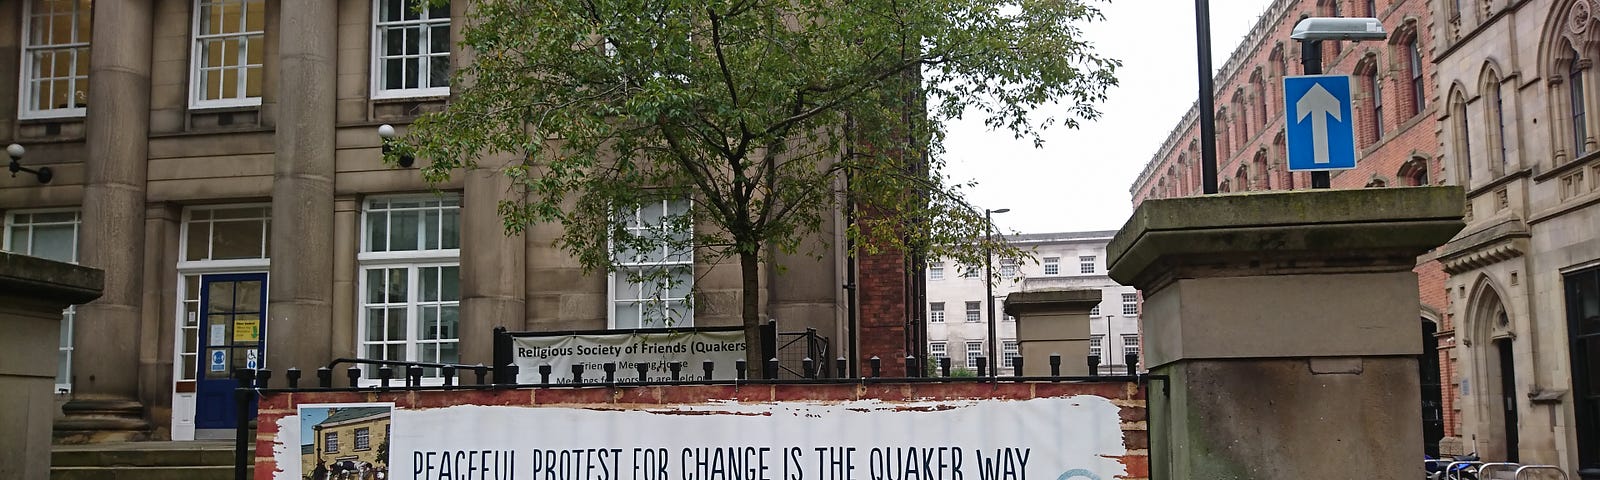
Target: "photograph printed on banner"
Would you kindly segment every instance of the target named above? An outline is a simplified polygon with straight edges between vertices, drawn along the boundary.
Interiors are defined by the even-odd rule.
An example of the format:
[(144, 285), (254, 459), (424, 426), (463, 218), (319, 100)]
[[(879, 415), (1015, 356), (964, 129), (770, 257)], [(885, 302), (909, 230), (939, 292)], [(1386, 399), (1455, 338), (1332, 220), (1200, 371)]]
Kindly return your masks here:
[(392, 403), (348, 403), (344, 404), (307, 404), (299, 406), (300, 440), (300, 478), (307, 480), (382, 480), (388, 478), (391, 425), (391, 417), (394, 407)]

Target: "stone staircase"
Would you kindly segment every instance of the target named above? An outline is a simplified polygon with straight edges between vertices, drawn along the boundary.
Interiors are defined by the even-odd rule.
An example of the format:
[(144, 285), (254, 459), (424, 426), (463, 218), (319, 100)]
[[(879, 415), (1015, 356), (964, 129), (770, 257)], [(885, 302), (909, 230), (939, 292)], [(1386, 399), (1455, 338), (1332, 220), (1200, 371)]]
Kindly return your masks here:
[(52, 465), (50, 479), (57, 480), (232, 480), (234, 451), (232, 441), (151, 441), (76, 445), (57, 445), (52, 448)]

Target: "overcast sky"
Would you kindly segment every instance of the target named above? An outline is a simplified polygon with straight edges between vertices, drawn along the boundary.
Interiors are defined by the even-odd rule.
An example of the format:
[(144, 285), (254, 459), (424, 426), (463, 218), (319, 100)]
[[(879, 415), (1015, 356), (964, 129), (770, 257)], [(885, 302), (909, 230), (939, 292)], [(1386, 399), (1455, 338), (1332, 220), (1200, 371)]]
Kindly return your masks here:
[[(975, 179), (979, 185), (967, 194), (978, 208), (1011, 208), (1011, 212), (994, 217), (1000, 230), (1028, 233), (1119, 229), (1131, 213), (1130, 185), (1198, 97), (1193, 3), (1181, 0), (1115, 0), (1111, 3), (1095, 1), (1108, 19), (1087, 27), (1088, 38), (1100, 53), (1124, 62), (1117, 73), (1120, 83), (1101, 107), (1103, 117), (1076, 130), (1050, 129), (1043, 149), (1034, 149), (1030, 142), (1013, 140), (1010, 133), (988, 131), (979, 120), (971, 118), (949, 126), (946, 173), (957, 183)], [(1214, 0), (1210, 2), (1213, 68), (1221, 66), (1272, 0)]]

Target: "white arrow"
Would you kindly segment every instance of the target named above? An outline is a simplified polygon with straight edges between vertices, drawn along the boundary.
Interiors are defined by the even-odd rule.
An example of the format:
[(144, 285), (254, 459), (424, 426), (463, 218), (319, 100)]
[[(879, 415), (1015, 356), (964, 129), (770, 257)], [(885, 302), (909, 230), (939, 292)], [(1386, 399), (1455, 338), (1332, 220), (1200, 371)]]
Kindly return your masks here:
[(1319, 84), (1315, 84), (1296, 102), (1297, 122), (1304, 121), (1307, 116), (1311, 116), (1313, 141), (1314, 163), (1321, 164), (1329, 163), (1328, 133), (1326, 116), (1331, 116), (1334, 120), (1341, 121), (1341, 102)]

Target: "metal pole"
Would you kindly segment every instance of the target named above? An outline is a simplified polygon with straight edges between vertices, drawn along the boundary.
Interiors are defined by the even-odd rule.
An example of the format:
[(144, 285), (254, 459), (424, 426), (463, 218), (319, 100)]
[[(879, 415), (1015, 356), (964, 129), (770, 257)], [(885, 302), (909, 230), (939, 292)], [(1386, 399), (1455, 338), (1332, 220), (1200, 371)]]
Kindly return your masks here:
[[(1318, 75), (1323, 74), (1321, 41), (1316, 39), (1311, 41), (1301, 41), (1302, 52), (1301, 53), (1303, 73), (1307, 75)], [(1327, 189), (1331, 187), (1331, 177), (1329, 171), (1310, 171), (1311, 189)]]
[(992, 211), (986, 208), (985, 213), (986, 228), (985, 259), (985, 282), (987, 318), (988, 351), (991, 356), (994, 351), (996, 338), (996, 323), (994, 317), (992, 266)]
[(1209, 0), (1195, 0), (1196, 38), (1199, 87), (1198, 110), (1200, 124), (1202, 181), (1202, 193), (1207, 194), (1218, 194), (1218, 172), (1217, 163), (1214, 94), (1209, 25)]

